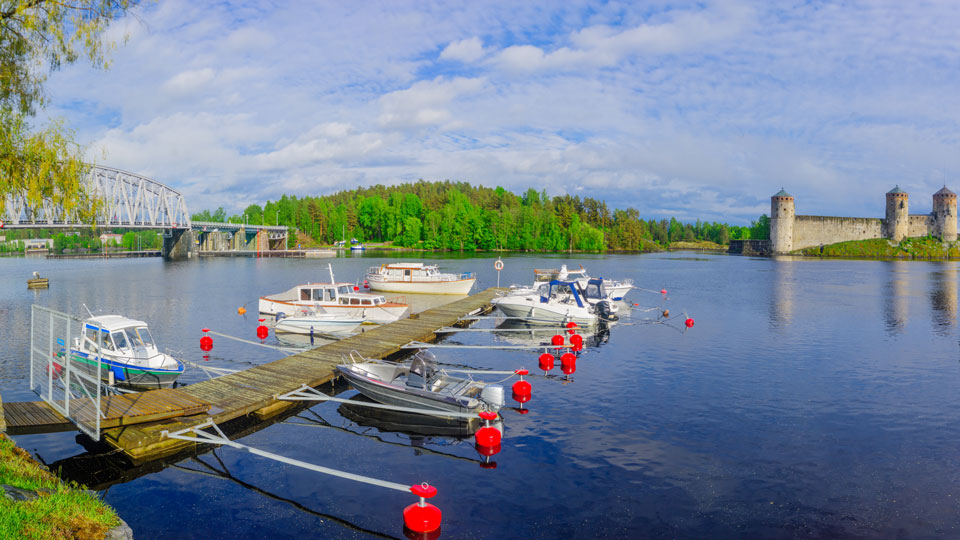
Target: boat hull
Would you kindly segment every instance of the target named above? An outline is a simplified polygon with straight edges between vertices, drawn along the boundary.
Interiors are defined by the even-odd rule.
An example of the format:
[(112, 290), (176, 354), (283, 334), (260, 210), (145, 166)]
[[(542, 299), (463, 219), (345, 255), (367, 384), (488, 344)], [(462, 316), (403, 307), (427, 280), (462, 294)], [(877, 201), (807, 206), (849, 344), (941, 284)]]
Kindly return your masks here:
[(183, 373), (184, 365), (177, 361), (178, 369), (157, 369), (138, 366), (123, 363), (104, 357), (98, 369), (96, 358), (86, 353), (74, 350), (72, 354), (71, 366), (92, 377), (98, 377), (105, 382), (109, 382), (111, 371), (116, 385), (122, 387), (140, 390), (148, 390), (172, 387), (177, 378)]
[(361, 319), (365, 322), (376, 324), (384, 324), (396, 321), (406, 316), (409, 311), (409, 306), (390, 302), (374, 306), (363, 306), (332, 304), (320, 304), (308, 301), (296, 302), (273, 300), (267, 297), (262, 297), (259, 301), (259, 312), (264, 315), (275, 316), (280, 312), (285, 316), (293, 316), (305, 309), (312, 309), (352, 319)]
[(302, 334), (346, 334), (355, 331), (363, 322), (363, 320), (355, 319), (333, 320), (319, 320), (308, 317), (291, 317), (281, 319), (274, 327), (275, 331)]
[(437, 294), (464, 295), (468, 294), (476, 282), (476, 277), (467, 279), (450, 281), (376, 281), (368, 279), (370, 289), (376, 291), (385, 292), (423, 294)]
[(582, 309), (567, 309), (562, 312), (543, 304), (521, 300), (512, 301), (501, 298), (492, 301), (505, 316), (521, 319), (533, 324), (556, 324), (562, 322), (574, 322), (580, 325), (594, 325), (597, 321), (597, 316)]

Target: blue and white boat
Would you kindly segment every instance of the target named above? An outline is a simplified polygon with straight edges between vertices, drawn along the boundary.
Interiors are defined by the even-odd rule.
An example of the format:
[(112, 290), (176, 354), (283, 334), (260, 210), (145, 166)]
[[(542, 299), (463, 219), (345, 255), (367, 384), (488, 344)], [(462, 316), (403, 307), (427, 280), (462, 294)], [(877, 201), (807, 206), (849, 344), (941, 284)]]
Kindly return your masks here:
[(99, 376), (103, 381), (132, 389), (145, 390), (171, 387), (184, 370), (184, 364), (170, 355), (159, 351), (145, 322), (117, 315), (101, 315), (85, 320), (82, 336), (75, 338), (71, 352), (73, 366), (95, 377)]
[(603, 292), (601, 283), (593, 283), (595, 302), (591, 299), (577, 281), (564, 281), (555, 279), (549, 282), (540, 284), (537, 288), (521, 288), (513, 289), (505, 295), (492, 299), (491, 304), (496, 305), (505, 316), (525, 321), (532, 324), (555, 324), (565, 322), (574, 322), (580, 325), (590, 326), (600, 321), (611, 321), (617, 319), (614, 314), (615, 308)]

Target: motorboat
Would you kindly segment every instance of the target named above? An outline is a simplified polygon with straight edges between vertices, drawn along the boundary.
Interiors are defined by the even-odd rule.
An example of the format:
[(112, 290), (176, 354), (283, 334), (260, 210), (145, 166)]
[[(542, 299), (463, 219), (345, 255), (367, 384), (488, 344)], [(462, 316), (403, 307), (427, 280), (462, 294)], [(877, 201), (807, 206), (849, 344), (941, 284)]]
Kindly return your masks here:
[(348, 362), (337, 366), (338, 374), (344, 376), (351, 385), (367, 398), (382, 403), (413, 408), (462, 413), (472, 413), (486, 410), (495, 412), (504, 405), (504, 391), (502, 386), (451, 375), (438, 367), (435, 356), (427, 350), (419, 350), (410, 363), (393, 363), (380, 360), (368, 359), (358, 362)]
[(102, 315), (89, 318), (84, 323), (82, 336), (74, 338), (71, 354), (72, 364), (86, 373), (111, 384), (141, 390), (164, 388), (170, 387), (184, 371), (184, 364), (169, 354), (160, 352), (145, 322), (117, 315)]
[(292, 316), (284, 316), (280, 313), (274, 327), (275, 332), (282, 332), (308, 335), (310, 334), (323, 335), (342, 336), (353, 332), (364, 323), (364, 319), (352, 317), (346, 314), (338, 313), (318, 312), (312, 309), (305, 309)]
[(279, 313), (285, 316), (294, 316), (302, 314), (302, 310), (314, 310), (319, 313), (330, 313), (348, 318), (361, 319), (366, 323), (381, 324), (393, 322), (407, 315), (411, 309), (407, 304), (387, 299), (382, 295), (357, 292), (354, 284), (343, 282), (336, 282), (331, 267), (330, 274), (332, 280), (328, 283), (309, 283), (296, 286), (282, 293), (264, 296), (259, 299), (259, 313), (276, 317)]
[(367, 248), (361, 243), (357, 243), (359, 244), (351, 245), (350, 250), (353, 251), (363, 251)]
[[(491, 303), (500, 309), (505, 316), (527, 321), (534, 324), (553, 324), (565, 322), (574, 322), (580, 325), (594, 325), (599, 319), (605, 322), (616, 320), (613, 302), (605, 298), (599, 298), (593, 303), (587, 300), (585, 291), (577, 281), (563, 281), (556, 279), (540, 285), (536, 290), (528, 288), (514, 289), (504, 295), (492, 299)], [(597, 285), (595, 296), (602, 293), (602, 283)]]
[[(566, 281), (578, 281), (585, 289), (589, 280), (594, 279), (589, 276), (581, 264), (579, 269), (569, 270), (566, 265), (561, 265), (561, 269), (534, 269), (535, 276), (534, 281), (533, 288), (538, 288), (541, 284), (550, 282), (555, 279)], [(604, 279), (603, 281), (607, 296), (610, 300), (621, 301), (630, 290), (634, 287), (632, 279), (614, 280)]]
[(390, 292), (467, 295), (477, 280), (471, 271), (459, 274), (447, 273), (441, 273), (436, 265), (428, 265), (421, 262), (402, 262), (398, 263), (388, 263), (369, 268), (365, 277), (366, 283), (371, 290)]

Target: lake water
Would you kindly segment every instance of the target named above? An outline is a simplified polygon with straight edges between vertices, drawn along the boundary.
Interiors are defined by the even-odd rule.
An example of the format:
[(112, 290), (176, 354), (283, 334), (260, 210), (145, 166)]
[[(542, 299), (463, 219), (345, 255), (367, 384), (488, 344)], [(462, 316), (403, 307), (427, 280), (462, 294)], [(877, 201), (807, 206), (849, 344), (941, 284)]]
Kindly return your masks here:
[[(495, 467), (485, 466), (470, 439), (445, 426), (420, 427), (421, 435), (401, 432), (381, 418), (357, 417), (334, 403), (319, 404), (267, 427), (253, 426), (241, 443), (324, 466), (409, 484), (426, 481), (440, 489), (433, 502), (443, 511), (442, 538), (957, 538), (960, 521), (960, 366), (957, 263), (779, 260), (679, 252), (663, 254), (558, 257), (507, 256), (502, 284), (530, 282), (533, 269), (580, 262), (595, 276), (634, 279), (639, 286), (656, 291), (666, 287), (672, 316), (686, 311), (696, 322), (694, 329), (644, 323), (645, 308), (660, 305), (660, 294), (634, 290), (627, 298), (639, 305), (586, 350), (569, 380), (556, 373), (532, 378), (533, 396), (527, 415), (504, 409), (505, 436)], [(15, 436), (19, 445), (99, 490), (141, 538), (331, 538), (404, 537), (401, 512), (414, 496), (305, 471), (226, 447), (173, 462), (130, 468), (74, 433)], [(27, 388), (29, 317), (32, 302), (79, 315), (84, 305), (147, 320), (158, 343), (202, 362), (198, 342), (201, 326), (253, 340), (257, 297), (304, 282), (328, 280), (326, 264), (332, 262), (338, 279), (355, 281), (384, 254), (330, 260), (208, 259), (171, 263), (157, 259), (53, 261), (39, 259), (0, 258), (0, 392), (5, 402), (37, 399)], [(437, 349), (440, 361), (492, 369), (537, 368), (537, 352)], [(216, 338), (210, 365), (241, 368), (281, 358), (279, 352)], [(481, 287), (497, 285), (490, 256), (426, 258), (451, 271), (478, 271)], [(476, 333), (454, 335), (447, 343), (482, 344), (525, 340), (524, 335)], [(25, 281), (34, 269), (51, 280), (50, 290), (27, 291)], [(187, 383), (204, 379), (195, 369), (182, 376)], [(241, 304), (251, 311), (245, 318), (236, 314)]]

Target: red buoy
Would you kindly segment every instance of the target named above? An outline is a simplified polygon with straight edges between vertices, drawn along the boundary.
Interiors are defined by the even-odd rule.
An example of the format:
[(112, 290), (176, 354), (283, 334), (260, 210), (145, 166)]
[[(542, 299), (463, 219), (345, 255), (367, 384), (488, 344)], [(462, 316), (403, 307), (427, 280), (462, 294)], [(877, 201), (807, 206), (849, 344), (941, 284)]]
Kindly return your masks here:
[(359, 291), (359, 287), (358, 286), (354, 286), (353, 288), (354, 292), (355, 292)]
[(200, 347), (202, 351), (208, 351), (212, 350), (213, 346), (213, 341), (211, 337), (206, 334), (210, 330), (207, 328), (203, 328), (202, 331), (204, 334), (200, 339)]
[(256, 333), (259, 339), (265, 339), (269, 336), (268, 328), (262, 324), (266, 320), (261, 318), (259, 321), (261, 324), (256, 328)]
[(582, 348), (583, 342), (583, 337), (580, 335), (576, 334), (570, 337), (570, 342), (574, 347), (581, 346)]
[(513, 394), (513, 399), (521, 404), (529, 401), (532, 393), (532, 385), (527, 381), (523, 380), (523, 376), (529, 374), (528, 369), (519, 369), (514, 372), (519, 376), (519, 380), (513, 384), (512, 388)]
[(685, 324), (687, 328), (692, 328), (694, 325), (694, 321), (692, 318), (688, 318), (685, 320)]
[(490, 411), (484, 411), (479, 413), (480, 418), (484, 419), (485, 425), (475, 432), (475, 441), (478, 446), (492, 447), (499, 446), (502, 438), (500, 431), (491, 425), (490, 421), (497, 418), (497, 413)]
[(661, 289), (661, 291), (660, 291), (662, 295), (666, 295), (667, 294), (667, 290), (665, 289)]
[(442, 513), (438, 507), (426, 502), (426, 499), (435, 496), (437, 492), (436, 488), (425, 483), (421, 485), (410, 486), (410, 491), (421, 498), (419, 501), (406, 507), (403, 512), (404, 524), (412, 531), (419, 533), (428, 533), (436, 530), (441, 526)]
[(542, 353), (539, 358), (539, 366), (541, 370), (545, 371), (549, 371), (553, 369), (555, 365), (555, 359), (553, 355), (549, 353)]
[(50, 375), (53, 380), (58, 380), (62, 372), (63, 366), (57, 362), (53, 362), (52, 365), (48, 365), (47, 370), (48, 374)]
[(564, 338), (562, 335), (559, 334), (555, 335), (551, 338), (551, 344), (555, 346), (562, 346), (564, 343)]
[(365, 280), (364, 283), (364, 288), (369, 288), (369, 284), (367, 280)]
[(561, 371), (566, 375), (570, 375), (576, 371), (576, 355), (568, 352), (569, 353), (564, 353), (561, 357)]
[(491, 457), (496, 454), (500, 452), (502, 447), (500, 443), (494, 446), (486, 446), (475, 444), (475, 450), (481, 455), (487, 457)]
[(567, 331), (567, 333), (572, 335), (576, 333), (577, 324), (573, 321), (569, 321), (566, 325)]

